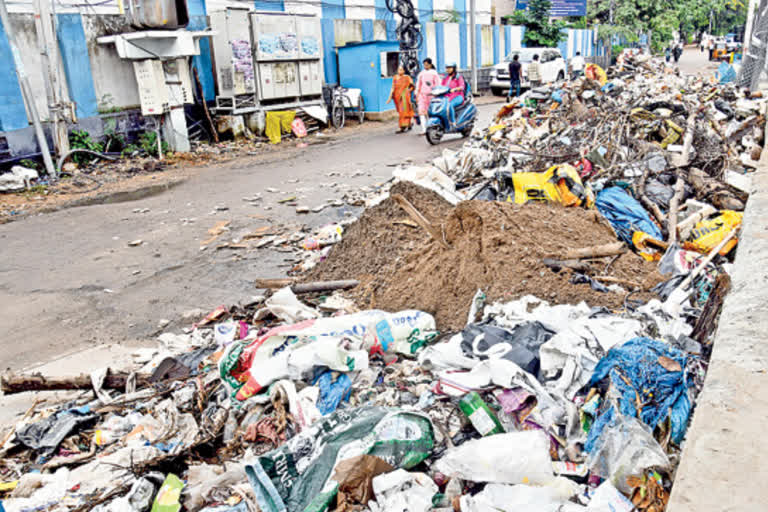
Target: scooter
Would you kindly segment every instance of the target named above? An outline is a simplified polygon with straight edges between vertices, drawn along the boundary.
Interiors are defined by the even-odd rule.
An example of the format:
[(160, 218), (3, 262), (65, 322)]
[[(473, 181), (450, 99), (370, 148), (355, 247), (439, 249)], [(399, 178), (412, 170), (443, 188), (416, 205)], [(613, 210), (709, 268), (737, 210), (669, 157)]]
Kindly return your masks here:
[(427, 141), (433, 145), (437, 145), (445, 134), (460, 133), (465, 137), (469, 136), (472, 131), (477, 114), (477, 109), (470, 94), (469, 83), (465, 90), (465, 101), (455, 109), (455, 124), (451, 123), (449, 119), (449, 100), (446, 95), (451, 91), (448, 86), (437, 86), (433, 88), (431, 94), (433, 98), (429, 104), (426, 134)]

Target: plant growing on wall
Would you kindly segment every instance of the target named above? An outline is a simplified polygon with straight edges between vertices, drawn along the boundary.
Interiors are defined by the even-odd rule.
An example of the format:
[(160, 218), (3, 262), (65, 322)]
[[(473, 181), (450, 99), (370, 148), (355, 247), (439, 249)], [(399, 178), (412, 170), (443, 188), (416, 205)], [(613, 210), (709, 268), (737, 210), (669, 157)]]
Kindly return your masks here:
[[(69, 135), (69, 140), (71, 149), (84, 149), (99, 153), (103, 151), (103, 147), (102, 144), (92, 140), (89, 132), (82, 130), (73, 130)], [(82, 153), (76, 153), (72, 158), (73, 161), (79, 165), (85, 164), (97, 158), (91, 155)]]

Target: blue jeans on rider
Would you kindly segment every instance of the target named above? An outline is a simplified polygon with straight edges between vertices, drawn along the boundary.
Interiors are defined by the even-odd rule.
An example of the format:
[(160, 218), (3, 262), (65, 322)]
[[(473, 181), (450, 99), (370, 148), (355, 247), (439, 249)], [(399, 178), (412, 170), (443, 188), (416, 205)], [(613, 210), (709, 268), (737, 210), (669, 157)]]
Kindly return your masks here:
[(450, 100), (448, 104), (449, 116), (449, 120), (452, 125), (456, 124), (455, 123), (455, 109), (463, 103), (464, 99), (462, 96), (456, 96)]
[(515, 81), (511, 81), (510, 87), (508, 95), (508, 99), (511, 99), (513, 96), (516, 97), (520, 96), (521, 88), (521, 84), (519, 80), (513, 80)]

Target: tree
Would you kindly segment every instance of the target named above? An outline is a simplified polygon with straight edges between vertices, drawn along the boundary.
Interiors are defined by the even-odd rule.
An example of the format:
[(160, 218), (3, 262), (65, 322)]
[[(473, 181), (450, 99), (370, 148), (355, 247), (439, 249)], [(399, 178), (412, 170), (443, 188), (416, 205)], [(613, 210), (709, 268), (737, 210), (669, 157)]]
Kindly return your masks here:
[(529, 0), (526, 11), (516, 11), (511, 17), (512, 23), (520, 25), (524, 25), (526, 28), (523, 41), (527, 46), (534, 47), (555, 47), (564, 37), (562, 30), (565, 26), (564, 22), (550, 20), (549, 13), (551, 6), (551, 0)]

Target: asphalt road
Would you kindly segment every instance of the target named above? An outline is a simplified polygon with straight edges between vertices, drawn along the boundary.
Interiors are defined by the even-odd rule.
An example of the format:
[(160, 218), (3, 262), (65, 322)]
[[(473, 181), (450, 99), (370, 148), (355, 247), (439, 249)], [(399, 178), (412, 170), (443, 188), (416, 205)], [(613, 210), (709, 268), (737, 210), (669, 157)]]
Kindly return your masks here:
[[(262, 277), (280, 277), (286, 270), (285, 254), (272, 250), (215, 250), (215, 242), (202, 251), (200, 242), (210, 237), (207, 231), (220, 221), (231, 221), (218, 243), (267, 225), (280, 224), (318, 226), (349, 214), (350, 208), (328, 208), (320, 213), (297, 215), (294, 208), (277, 201), (297, 195), (300, 204), (314, 207), (360, 188), (390, 179), (393, 166), (411, 157), (416, 164), (438, 157), (443, 148), (458, 147), (463, 139), (446, 137), (442, 145), (431, 148), (423, 137), (412, 134), (395, 134), (395, 123), (372, 130), (363, 130), (347, 139), (310, 147), (285, 159), (264, 164), (245, 159), (197, 173), (185, 183), (162, 194), (136, 201), (74, 208), (32, 217), (0, 226), (0, 330), (2, 342), (0, 368), (19, 370), (45, 364), (60, 356), (101, 344), (131, 345), (153, 339), (163, 318), (178, 322), (184, 312), (198, 308), (210, 310), (220, 305), (247, 301), (255, 292), (253, 280)], [(486, 125), (499, 104), (481, 105), (479, 124)], [(242, 199), (261, 193), (264, 199), (253, 204)], [(129, 245), (141, 239), (139, 246)], [(280, 192), (266, 192), (271, 187)]]

